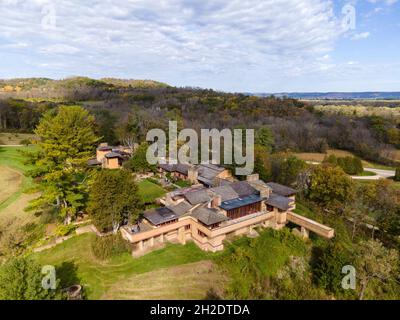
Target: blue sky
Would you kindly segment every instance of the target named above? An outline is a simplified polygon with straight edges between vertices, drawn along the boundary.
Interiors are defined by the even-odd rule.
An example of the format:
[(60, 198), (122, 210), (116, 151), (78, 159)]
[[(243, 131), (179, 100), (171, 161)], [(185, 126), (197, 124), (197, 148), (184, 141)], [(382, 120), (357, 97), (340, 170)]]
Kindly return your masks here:
[(78, 75), (96, 78), (115, 77), (134, 79), (152, 79), (178, 86), (195, 86), (226, 91), (246, 92), (341, 91), (400, 91), (400, 0), (258, 0), (208, 0), (194, 1), (172, 0), (128, 0), (122, 1), (100, 0), (0, 0), (0, 78), (29, 77), (63, 78)]

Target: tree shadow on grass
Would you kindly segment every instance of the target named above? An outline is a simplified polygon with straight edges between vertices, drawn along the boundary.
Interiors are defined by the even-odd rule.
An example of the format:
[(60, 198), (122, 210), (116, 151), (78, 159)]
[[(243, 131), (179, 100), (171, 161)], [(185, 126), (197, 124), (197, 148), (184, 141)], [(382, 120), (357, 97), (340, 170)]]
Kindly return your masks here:
[(66, 288), (68, 287), (76, 284), (80, 284), (80, 279), (77, 273), (78, 269), (77, 265), (73, 262), (69, 261), (64, 261), (61, 265), (57, 266), (56, 271), (56, 275), (58, 280), (59, 278), (61, 288)]

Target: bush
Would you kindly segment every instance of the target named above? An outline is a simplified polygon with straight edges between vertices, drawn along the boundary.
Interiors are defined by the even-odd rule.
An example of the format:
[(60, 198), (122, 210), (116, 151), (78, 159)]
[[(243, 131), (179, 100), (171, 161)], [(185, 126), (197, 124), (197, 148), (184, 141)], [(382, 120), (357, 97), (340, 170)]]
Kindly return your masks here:
[(107, 260), (113, 256), (121, 254), (129, 251), (130, 247), (128, 243), (124, 240), (120, 234), (111, 235), (102, 237), (95, 237), (91, 244), (92, 251), (95, 256), (99, 259), (103, 260)]
[(31, 144), (31, 140), (29, 139), (22, 139), (20, 142), (21, 145), (23, 145), (27, 146)]
[(400, 166), (396, 168), (396, 171), (394, 179), (396, 181), (400, 181)]
[(55, 229), (55, 234), (57, 237), (61, 237), (66, 236), (70, 234), (75, 231), (76, 228), (77, 227), (71, 224), (69, 225), (61, 225), (57, 226), (56, 231)]
[(357, 157), (349, 157), (351, 156), (343, 157), (336, 157), (335, 155), (331, 155), (327, 157), (326, 157), (323, 162), (338, 166), (343, 169), (343, 170), (346, 174), (353, 175), (358, 175), (362, 173), (364, 171), (361, 159)]

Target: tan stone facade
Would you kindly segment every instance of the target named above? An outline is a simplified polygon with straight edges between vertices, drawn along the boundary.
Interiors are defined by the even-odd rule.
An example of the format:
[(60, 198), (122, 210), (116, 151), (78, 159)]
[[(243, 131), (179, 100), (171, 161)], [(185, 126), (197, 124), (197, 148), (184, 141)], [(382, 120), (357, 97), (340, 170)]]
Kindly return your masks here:
[[(333, 229), (301, 216), (292, 212), (295, 206), (295, 196), (284, 197), (273, 193), (270, 187), (256, 176), (248, 178), (248, 182), (237, 182), (227, 186), (208, 189), (202, 189), (197, 186), (188, 190), (172, 192), (165, 197), (164, 202), (167, 206), (144, 213), (144, 218), (137, 227), (125, 226), (121, 228), (122, 237), (134, 245), (134, 252), (139, 252), (143, 250), (149, 250), (165, 241), (172, 241), (184, 244), (188, 241), (192, 241), (203, 250), (214, 252), (224, 249), (224, 240), (230, 237), (249, 234), (256, 228), (265, 228), (282, 229), (289, 221), (301, 227), (301, 234), (307, 237), (309, 230), (327, 238), (331, 238), (335, 235)], [(279, 185), (280, 191), (285, 192), (292, 189)], [(237, 198), (231, 190), (235, 190), (241, 195)], [(278, 187), (275, 183), (274, 188)]]

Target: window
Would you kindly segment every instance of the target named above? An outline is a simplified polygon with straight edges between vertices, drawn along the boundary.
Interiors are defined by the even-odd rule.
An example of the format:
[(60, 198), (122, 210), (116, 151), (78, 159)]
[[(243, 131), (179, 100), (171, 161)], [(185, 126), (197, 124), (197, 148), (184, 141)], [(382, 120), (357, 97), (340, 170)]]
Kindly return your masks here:
[(185, 230), (190, 230), (191, 229), (191, 225), (190, 224), (185, 226)]
[(201, 231), (199, 229), (198, 231), (198, 235), (200, 235), (202, 237), (207, 237), (207, 235)]
[(227, 216), (232, 219), (237, 219), (241, 217), (255, 213), (261, 210), (261, 202), (256, 202), (258, 203), (251, 204), (241, 207), (230, 210), (227, 212)]

